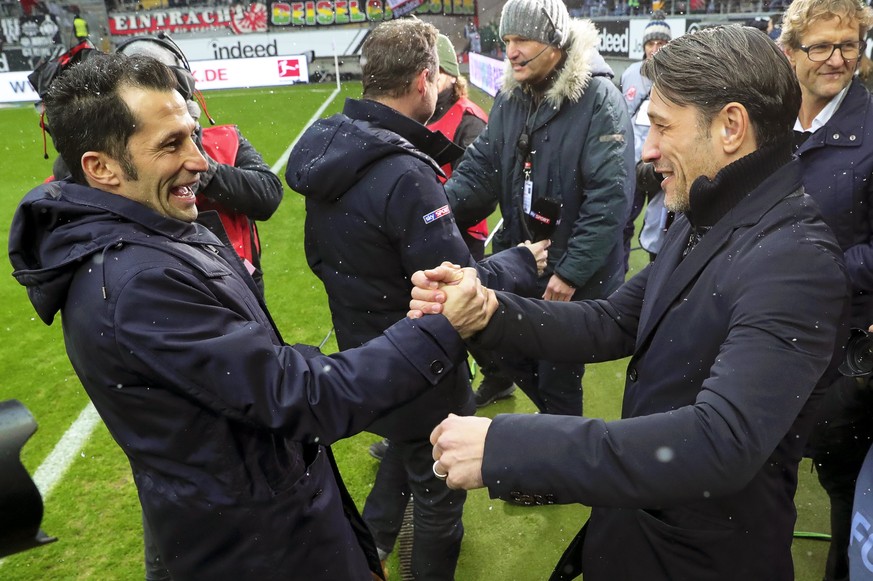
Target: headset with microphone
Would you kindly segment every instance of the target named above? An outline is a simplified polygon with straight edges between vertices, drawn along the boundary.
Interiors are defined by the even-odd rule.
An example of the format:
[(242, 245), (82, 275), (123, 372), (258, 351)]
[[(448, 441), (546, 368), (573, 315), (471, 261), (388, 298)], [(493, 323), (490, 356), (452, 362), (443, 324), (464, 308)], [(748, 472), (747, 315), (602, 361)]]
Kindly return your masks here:
[(559, 29), (557, 27), (555, 23), (544, 6), (539, 6), (546, 17), (551, 27), (551, 32), (548, 38), (548, 46), (544, 47), (541, 51), (531, 58), (519, 62), (518, 66), (526, 66), (531, 62), (538, 58), (552, 45), (563, 48), (566, 39), (564, 33)]

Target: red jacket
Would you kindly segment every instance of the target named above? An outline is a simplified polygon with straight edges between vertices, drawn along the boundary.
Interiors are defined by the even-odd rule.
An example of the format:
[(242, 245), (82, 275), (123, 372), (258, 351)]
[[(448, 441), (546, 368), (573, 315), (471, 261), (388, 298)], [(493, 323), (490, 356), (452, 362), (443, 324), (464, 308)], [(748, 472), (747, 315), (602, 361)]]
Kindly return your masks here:
[[(441, 118), (431, 123), (427, 127), (433, 131), (439, 131), (451, 140), (456, 143), (455, 136), (464, 114), (468, 113), (487, 123), (488, 117), (486, 112), (468, 98), (459, 98), (446, 112)], [(471, 236), (479, 240), (486, 240), (488, 235), (488, 228), (487, 219), (482, 221), (470, 227), (466, 232)], [(450, 162), (441, 167), (447, 179), (452, 175), (453, 168)], [(440, 178), (443, 183), (447, 181)], [(468, 144), (458, 144), (464, 146)]]
[[(254, 223), (246, 215), (231, 210), (199, 193), (196, 199), (196, 204), (199, 210), (213, 210), (217, 211), (231, 243), (238, 255), (253, 265), (259, 265), (260, 245), (257, 230)], [(235, 125), (219, 125), (202, 129), (202, 145), (204, 150), (211, 158), (220, 163), (234, 166), (239, 146), (238, 134)]]

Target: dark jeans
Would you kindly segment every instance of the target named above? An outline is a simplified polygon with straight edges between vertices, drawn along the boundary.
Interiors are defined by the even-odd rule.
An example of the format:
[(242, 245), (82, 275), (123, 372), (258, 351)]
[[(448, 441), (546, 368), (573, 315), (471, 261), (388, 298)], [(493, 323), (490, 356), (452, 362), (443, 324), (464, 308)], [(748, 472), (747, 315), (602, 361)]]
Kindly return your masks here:
[(411, 493), (413, 500), (413, 541), (411, 569), (414, 578), (419, 581), (453, 580), (464, 532), (462, 514), (467, 492), (451, 490), (433, 474), (432, 445), (426, 440), (411, 442), (397, 442), (391, 440), (379, 468), (374, 485), (365, 503), (363, 517), (373, 534), (378, 548), (386, 554), (393, 549), (402, 524), (404, 511)]

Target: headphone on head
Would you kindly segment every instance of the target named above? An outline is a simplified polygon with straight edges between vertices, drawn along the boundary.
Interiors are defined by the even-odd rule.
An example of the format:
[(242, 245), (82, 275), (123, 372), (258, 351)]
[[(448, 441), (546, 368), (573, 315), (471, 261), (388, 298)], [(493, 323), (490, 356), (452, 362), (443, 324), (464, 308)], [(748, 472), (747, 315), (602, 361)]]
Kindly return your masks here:
[(563, 48), (566, 39), (563, 31), (558, 28), (543, 4), (541, 5), (541, 9), (546, 17), (552, 29), (548, 39), (549, 43), (555, 45), (559, 48)]
[(195, 90), (195, 82), (189, 62), (179, 46), (164, 31), (159, 31), (156, 36), (137, 36), (124, 41), (116, 47), (115, 52), (123, 54), (125, 48), (134, 43), (141, 42), (145, 42), (152, 43), (171, 53), (181, 65), (168, 65), (175, 75), (177, 82), (177, 90), (184, 97), (186, 101), (193, 99)]

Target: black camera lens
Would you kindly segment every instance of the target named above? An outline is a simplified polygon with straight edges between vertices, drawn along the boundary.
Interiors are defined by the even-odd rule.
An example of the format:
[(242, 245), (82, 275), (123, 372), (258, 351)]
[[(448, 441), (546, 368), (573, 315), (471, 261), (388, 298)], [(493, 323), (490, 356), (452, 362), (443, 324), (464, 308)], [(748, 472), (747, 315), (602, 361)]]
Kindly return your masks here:
[(846, 354), (843, 362), (838, 369), (842, 375), (850, 377), (861, 377), (869, 375), (873, 372), (873, 338), (864, 329), (852, 329), (851, 335), (846, 346)]

